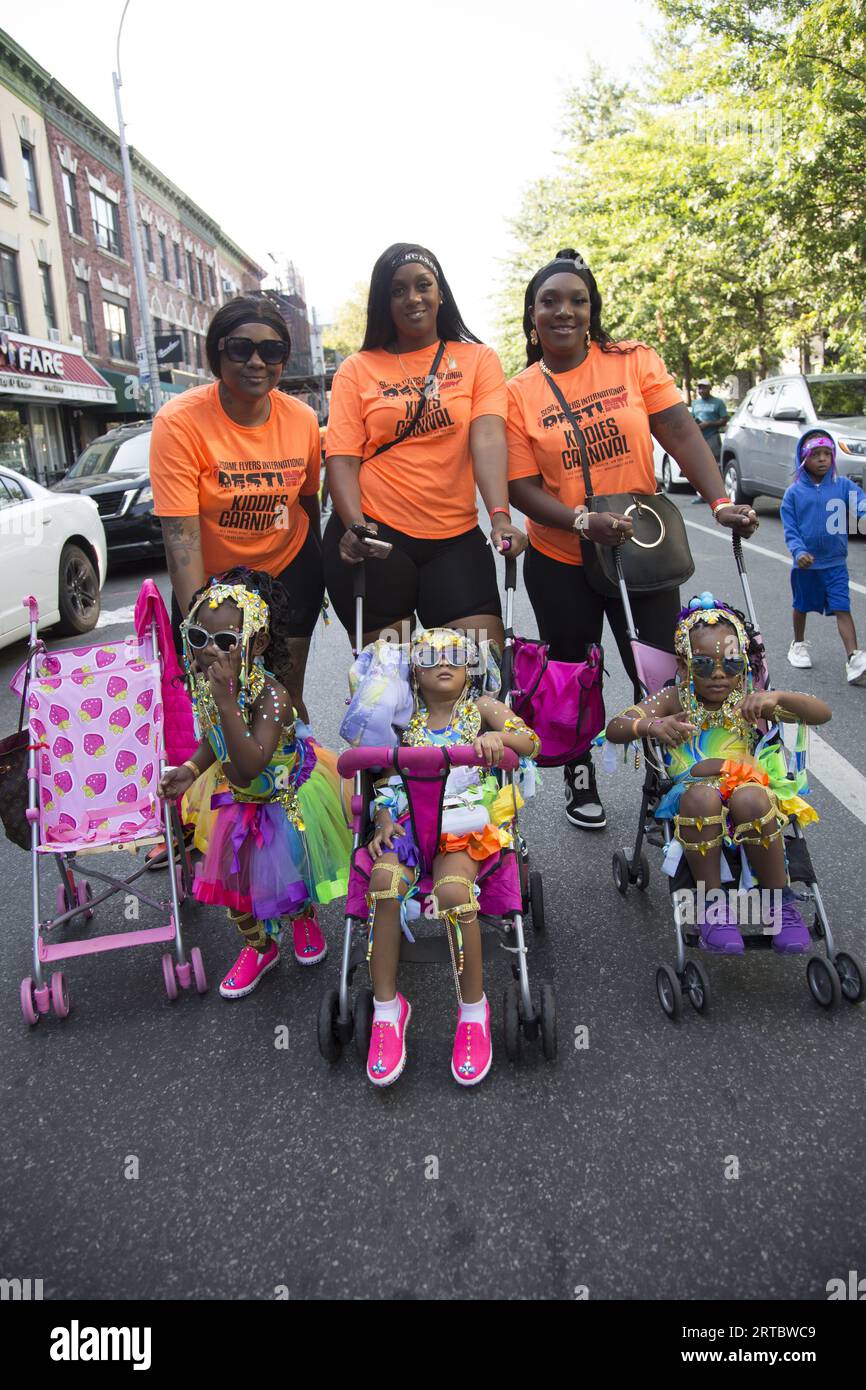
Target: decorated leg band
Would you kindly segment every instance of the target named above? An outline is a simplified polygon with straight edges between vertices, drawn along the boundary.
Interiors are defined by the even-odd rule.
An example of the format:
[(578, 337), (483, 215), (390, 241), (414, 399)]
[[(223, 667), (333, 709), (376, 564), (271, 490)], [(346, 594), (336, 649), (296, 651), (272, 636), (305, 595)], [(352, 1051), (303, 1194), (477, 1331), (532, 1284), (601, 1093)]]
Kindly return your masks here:
[[(756, 844), (766, 849), (773, 840), (782, 836), (784, 826), (789, 819), (772, 804), (764, 816), (738, 825), (733, 832), (733, 840), (736, 845), (749, 844)], [(775, 827), (772, 831), (765, 829), (770, 821), (775, 821)], [(746, 834), (751, 830), (755, 831), (753, 835)]]
[[(714, 815), (690, 818), (678, 815), (674, 816), (674, 836), (683, 846), (685, 850), (691, 852), (698, 851), (702, 856), (706, 854), (708, 850), (716, 848), (722, 845), (724, 838), (724, 831), (726, 816), (724, 810)], [(716, 825), (720, 827), (718, 835), (712, 839), (691, 841), (683, 838), (680, 832), (681, 826), (695, 827), (699, 833), (703, 831), (704, 826)]]
[[(267, 949), (268, 943), (268, 934), (264, 923), (256, 919), (249, 913), (237, 913), (229, 909), (227, 913), (230, 920), (236, 925), (246, 944), (261, 952)], [(242, 923), (248, 923), (245, 927)]]
[[(456, 940), (458, 957), (455, 967), (456, 975), (460, 976), (463, 972), (464, 958), (464, 945), (460, 917), (474, 918), (480, 910), (475, 883), (464, 876), (447, 875), (437, 880), (433, 885), (431, 894), (436, 917), (445, 922), (446, 926), (454, 929)], [(469, 901), (450, 907), (441, 907), (438, 898), (438, 890), (447, 883), (455, 883), (466, 887), (469, 891)], [(450, 931), (448, 935), (450, 944)]]
[(390, 873), (390, 885), (387, 889), (379, 890), (368, 889), (366, 896), (368, 907), (368, 936), (367, 961), (371, 959), (373, 947), (373, 935), (376, 907), (378, 900), (396, 900), (400, 903), (417, 881), (419, 871), (416, 867), (410, 878), (407, 874), (407, 867), (401, 863), (388, 862), (374, 865), (374, 872)]

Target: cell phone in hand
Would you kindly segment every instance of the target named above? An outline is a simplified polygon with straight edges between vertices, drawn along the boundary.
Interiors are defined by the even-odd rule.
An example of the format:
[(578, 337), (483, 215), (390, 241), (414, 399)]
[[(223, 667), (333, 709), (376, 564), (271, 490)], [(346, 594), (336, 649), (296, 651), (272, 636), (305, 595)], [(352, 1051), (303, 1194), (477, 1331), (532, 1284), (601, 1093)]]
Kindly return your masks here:
[(375, 533), (361, 523), (352, 524), (351, 530), (357, 537), (368, 545), (375, 555), (385, 559), (392, 551), (392, 544), (378, 539)]

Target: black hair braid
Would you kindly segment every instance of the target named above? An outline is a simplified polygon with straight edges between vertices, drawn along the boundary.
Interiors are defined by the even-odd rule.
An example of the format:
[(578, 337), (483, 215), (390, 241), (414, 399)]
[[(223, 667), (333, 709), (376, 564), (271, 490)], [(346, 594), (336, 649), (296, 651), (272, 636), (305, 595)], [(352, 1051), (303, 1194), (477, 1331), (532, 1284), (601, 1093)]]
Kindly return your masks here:
[(245, 566), (235, 566), (220, 574), (212, 576), (194, 595), (190, 605), (190, 610), (212, 584), (240, 585), (258, 594), (268, 606), (269, 612), (268, 632), (270, 640), (265, 659), (268, 667), (276, 673), (283, 672), (289, 667), (289, 655), (287, 633), (290, 609), (288, 596), (283, 585), (265, 572), (253, 570)]

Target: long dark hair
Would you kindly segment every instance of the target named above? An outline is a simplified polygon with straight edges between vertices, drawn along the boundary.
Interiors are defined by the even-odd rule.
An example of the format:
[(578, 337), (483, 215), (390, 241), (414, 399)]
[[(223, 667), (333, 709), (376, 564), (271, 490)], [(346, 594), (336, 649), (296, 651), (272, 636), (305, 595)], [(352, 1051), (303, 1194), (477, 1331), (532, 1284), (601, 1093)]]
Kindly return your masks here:
[(202, 595), (214, 584), (239, 585), (260, 595), (269, 608), (267, 665), (270, 670), (284, 671), (289, 663), (288, 639), (286, 634), (289, 616), (289, 598), (283, 585), (267, 573), (256, 571), (244, 566), (235, 566), (223, 573), (211, 576), (194, 595), (190, 603), (190, 612)]
[(291, 340), (287, 324), (273, 303), (265, 297), (238, 296), (228, 301), (217, 310), (210, 322), (205, 341), (205, 350), (209, 366), (213, 375), (220, 378), (220, 352), (216, 346), (221, 339), (231, 334), (232, 330), (245, 323), (261, 322), (276, 331), (291, 351)]
[[(579, 254), (569, 247), (556, 252), (555, 260), (566, 262), (561, 268), (562, 273), (573, 273), (586, 285), (590, 298), (590, 337), (605, 353), (629, 353), (635, 350), (633, 344), (626, 345), (611, 338), (601, 324), (602, 299), (594, 276), (589, 268), (574, 263)], [(527, 366), (540, 361), (543, 354), (540, 342), (535, 344), (530, 341), (530, 335), (534, 325), (531, 316), (537, 291), (536, 284), (541, 274), (540, 270), (532, 278), (526, 287), (523, 321), (523, 329), (526, 341)]]
[(437, 331), (440, 338), (447, 341), (481, 342), (464, 323), (449, 285), (434, 254), (418, 243), (394, 243), (380, 255), (373, 268), (368, 298), (366, 330), (361, 350), (368, 351), (383, 348), (395, 339), (395, 331), (391, 311), (391, 282), (398, 263), (407, 252), (419, 251), (434, 264), (436, 277), (442, 296), (442, 301), (437, 318)]

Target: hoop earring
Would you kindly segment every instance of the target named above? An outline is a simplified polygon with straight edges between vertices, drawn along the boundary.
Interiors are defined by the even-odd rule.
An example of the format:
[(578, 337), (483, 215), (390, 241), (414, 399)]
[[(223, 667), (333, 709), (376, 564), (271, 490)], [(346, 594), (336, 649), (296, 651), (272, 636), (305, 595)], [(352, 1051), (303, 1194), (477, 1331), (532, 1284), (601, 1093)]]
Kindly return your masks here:
[(585, 347), (587, 351), (592, 343), (591, 334), (588, 329), (585, 336)]
[(538, 335), (535, 327), (533, 327), (530, 333), (529, 338), (530, 343), (533, 347), (538, 345), (539, 341)]

